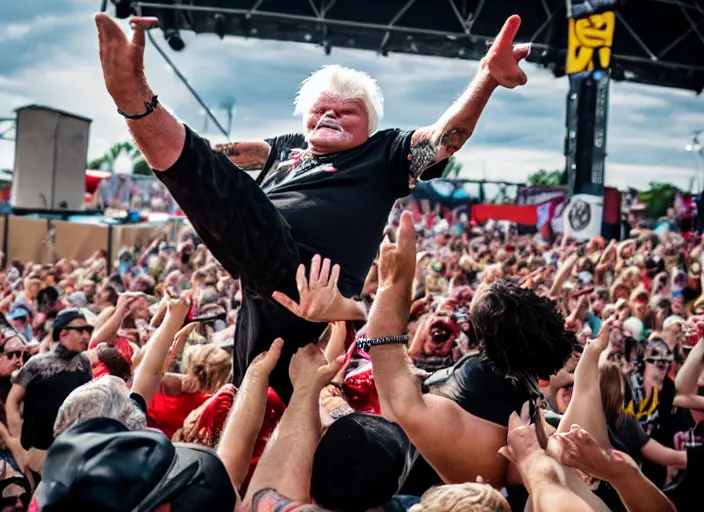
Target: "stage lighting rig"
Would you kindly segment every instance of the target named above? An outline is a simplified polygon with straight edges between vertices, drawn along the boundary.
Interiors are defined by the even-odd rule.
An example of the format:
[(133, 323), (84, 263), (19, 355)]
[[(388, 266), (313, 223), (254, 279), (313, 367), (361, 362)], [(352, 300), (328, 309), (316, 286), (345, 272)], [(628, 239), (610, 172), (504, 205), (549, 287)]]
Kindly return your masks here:
[(171, 28), (165, 28), (163, 31), (164, 37), (168, 44), (171, 49), (175, 51), (182, 51), (185, 47), (185, 43), (181, 37), (179, 29)]
[(115, 7), (115, 16), (120, 19), (126, 19), (135, 14), (136, 14), (136, 10), (132, 4), (132, 0), (111, 0)]
[(214, 32), (220, 39), (224, 39), (226, 32), (226, 20), (223, 14), (218, 13), (214, 17), (214, 29), (213, 27)]
[(181, 15), (180, 12), (173, 10), (165, 10), (159, 20), (159, 24), (163, 31), (164, 38), (172, 50), (179, 52), (185, 48), (185, 43), (181, 37), (180, 32), (178, 28), (177, 17)]
[(624, 5), (625, 0), (566, 0), (567, 10), (567, 16), (576, 19), (586, 18), (594, 14), (599, 14), (608, 11), (615, 11), (620, 7)]

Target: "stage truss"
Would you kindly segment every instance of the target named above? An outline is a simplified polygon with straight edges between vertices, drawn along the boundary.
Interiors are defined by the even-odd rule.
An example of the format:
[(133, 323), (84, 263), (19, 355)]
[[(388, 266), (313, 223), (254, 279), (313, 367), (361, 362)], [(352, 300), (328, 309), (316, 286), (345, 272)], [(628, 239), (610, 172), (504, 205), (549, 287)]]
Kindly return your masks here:
[[(509, 15), (520, 14), (523, 22), (517, 38), (521, 42), (532, 42), (533, 48), (528, 60), (552, 70), (556, 77), (563, 76), (567, 41), (567, 20), (564, 0), (383, 0), (164, 0), (157, 2), (113, 0), (121, 6), (121, 16), (131, 9), (144, 15), (158, 16), (166, 36), (174, 37), (179, 29), (228, 36), (302, 42), (317, 45), (328, 54), (338, 47), (370, 50), (386, 56), (392, 53), (416, 54), (448, 58), (477, 60), (483, 57), (489, 44)], [(627, 0), (618, 10), (612, 57), (612, 79), (622, 80), (692, 90), (698, 93), (704, 88), (704, 0)]]

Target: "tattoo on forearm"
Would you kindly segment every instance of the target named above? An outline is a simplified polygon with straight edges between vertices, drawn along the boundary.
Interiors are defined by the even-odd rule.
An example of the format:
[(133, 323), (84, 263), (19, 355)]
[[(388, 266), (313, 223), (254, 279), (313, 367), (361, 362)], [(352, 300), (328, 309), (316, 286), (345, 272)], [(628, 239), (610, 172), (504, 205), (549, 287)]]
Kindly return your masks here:
[(437, 154), (438, 147), (432, 141), (429, 136), (425, 135), (417, 140), (412, 141), (411, 145), (409, 158), (410, 162), (410, 169), (409, 184), (412, 188), (424, 170), (432, 164)]
[(265, 164), (269, 154), (269, 149), (267, 144), (263, 142), (234, 142), (232, 143), (222, 144), (216, 145), (213, 149), (221, 152), (240, 168), (246, 170), (262, 169)]
[(443, 132), (440, 138), (440, 144), (450, 156), (459, 150), (469, 138), (469, 135), (466, 129), (458, 127), (448, 129)]

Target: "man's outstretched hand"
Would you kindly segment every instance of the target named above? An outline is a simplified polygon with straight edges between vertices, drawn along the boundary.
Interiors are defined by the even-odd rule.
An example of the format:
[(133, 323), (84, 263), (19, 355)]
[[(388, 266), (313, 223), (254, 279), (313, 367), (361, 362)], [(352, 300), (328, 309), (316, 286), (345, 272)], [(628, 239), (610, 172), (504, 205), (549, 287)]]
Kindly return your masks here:
[(151, 100), (151, 93), (147, 84), (143, 68), (143, 62), (145, 43), (145, 30), (158, 25), (158, 19), (153, 17), (134, 17), (130, 21), (133, 32), (130, 40), (120, 26), (108, 14), (101, 13), (94, 16), (98, 32), (100, 59), (107, 90), (120, 110), (131, 113), (140, 113), (144, 111), (144, 103)]
[(510, 89), (527, 84), (527, 76), (519, 66), (519, 62), (527, 57), (530, 50), (530, 44), (514, 45), (514, 40), (521, 23), (521, 19), (517, 14), (508, 18), (499, 34), (486, 55), (480, 65), (486, 69), (492, 77), (500, 85)]
[(297, 302), (282, 292), (274, 291), (272, 298), (294, 314), (311, 322), (331, 322), (353, 320), (362, 320), (366, 318), (366, 313), (362, 304), (342, 296), (338, 288), (338, 282), (340, 274), (340, 265), (332, 265), (329, 258), (322, 259), (320, 255), (316, 255), (311, 259), (310, 277), (306, 279), (306, 270), (303, 264), (299, 266), (296, 277), (297, 284), (300, 300)]

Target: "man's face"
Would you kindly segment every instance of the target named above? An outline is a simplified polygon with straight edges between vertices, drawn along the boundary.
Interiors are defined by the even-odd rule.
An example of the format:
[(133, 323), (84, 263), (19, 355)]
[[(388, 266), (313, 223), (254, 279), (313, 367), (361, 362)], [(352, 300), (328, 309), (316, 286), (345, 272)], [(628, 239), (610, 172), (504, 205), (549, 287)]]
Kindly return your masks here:
[(61, 332), (60, 339), (61, 344), (67, 349), (73, 352), (82, 352), (87, 350), (88, 345), (93, 328), (87, 324), (86, 320), (80, 318), (71, 321), (67, 327)]
[(665, 341), (659, 339), (650, 341), (646, 350), (644, 360), (645, 360), (644, 379), (647, 385), (651, 387), (661, 389), (668, 371), (673, 360), (673, 355)]
[(423, 315), (419, 321), (414, 334), (413, 344), (421, 347), (422, 355), (418, 358), (429, 357), (445, 357), (449, 355), (461, 330), (452, 315), (454, 308), (452, 304), (448, 303), (439, 304), (435, 310)]
[(361, 99), (346, 99), (330, 94), (322, 94), (303, 118), (307, 141), (314, 152), (322, 154), (338, 152), (359, 146), (368, 139), (368, 115)]
[(16, 337), (8, 340), (3, 347), (3, 351), (0, 355), (0, 377), (9, 377), (17, 370), (21, 369), (24, 363), (25, 353), (25, 345)]

